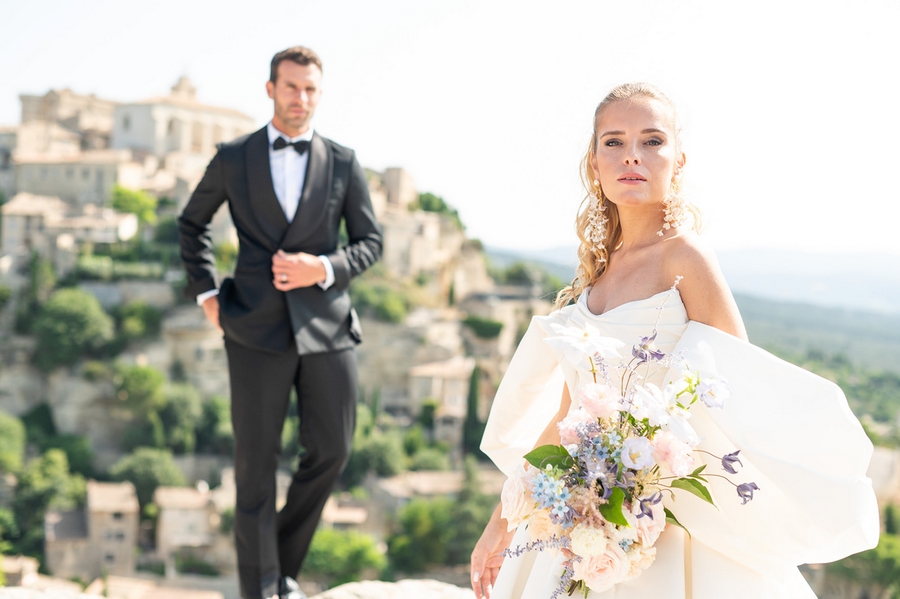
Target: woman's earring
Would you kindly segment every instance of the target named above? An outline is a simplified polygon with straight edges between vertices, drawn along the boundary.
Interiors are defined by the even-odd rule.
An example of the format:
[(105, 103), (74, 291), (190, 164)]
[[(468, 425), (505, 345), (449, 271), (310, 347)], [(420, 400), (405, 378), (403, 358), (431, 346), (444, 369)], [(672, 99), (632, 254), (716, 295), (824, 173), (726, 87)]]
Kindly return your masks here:
[(681, 174), (681, 170), (677, 170), (673, 178), (669, 192), (663, 201), (664, 211), (664, 222), (661, 230), (657, 232), (657, 236), (663, 236), (665, 231), (675, 227), (680, 226), (685, 222), (686, 214), (686, 205), (684, 200), (680, 194), (680, 186), (679, 182)]
[(605, 258), (601, 254), (606, 236), (606, 231), (608, 220), (605, 214), (606, 207), (599, 180), (594, 179), (592, 188), (590, 191), (590, 203), (588, 209), (588, 214), (587, 223), (584, 234), (586, 239), (591, 246), (591, 250), (600, 262), (605, 262)]

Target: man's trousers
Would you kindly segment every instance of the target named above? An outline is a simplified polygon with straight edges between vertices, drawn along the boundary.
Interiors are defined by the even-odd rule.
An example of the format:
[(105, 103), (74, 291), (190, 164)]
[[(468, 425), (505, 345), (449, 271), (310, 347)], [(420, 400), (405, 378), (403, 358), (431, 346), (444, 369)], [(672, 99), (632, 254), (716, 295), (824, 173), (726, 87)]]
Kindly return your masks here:
[[(241, 594), (246, 599), (259, 599), (277, 594), (279, 579), (284, 576), (296, 577), (308, 550), (324, 505), (349, 457), (355, 423), (358, 383), (356, 356), (354, 349), (300, 356), (294, 347), (283, 353), (263, 352), (245, 347), (226, 338), (225, 345), (228, 358), (232, 400), (231, 411), (234, 436), (236, 503), (234, 526)], [(298, 401), (299, 440), (302, 450), (298, 470), (294, 473), (284, 507), (276, 513), (276, 471), (281, 453), (281, 437), (292, 387), (296, 389)]]

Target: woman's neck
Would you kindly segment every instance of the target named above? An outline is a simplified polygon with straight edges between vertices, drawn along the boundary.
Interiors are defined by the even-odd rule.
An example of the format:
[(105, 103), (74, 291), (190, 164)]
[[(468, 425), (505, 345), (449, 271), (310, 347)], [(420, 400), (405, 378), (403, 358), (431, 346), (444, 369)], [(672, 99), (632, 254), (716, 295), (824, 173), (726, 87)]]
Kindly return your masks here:
[(659, 237), (659, 231), (663, 231), (664, 213), (659, 208), (642, 206), (622, 206), (617, 208), (622, 234), (621, 243), (617, 250), (624, 250), (637, 249), (651, 245), (671, 234), (674, 230), (664, 231), (664, 237)]

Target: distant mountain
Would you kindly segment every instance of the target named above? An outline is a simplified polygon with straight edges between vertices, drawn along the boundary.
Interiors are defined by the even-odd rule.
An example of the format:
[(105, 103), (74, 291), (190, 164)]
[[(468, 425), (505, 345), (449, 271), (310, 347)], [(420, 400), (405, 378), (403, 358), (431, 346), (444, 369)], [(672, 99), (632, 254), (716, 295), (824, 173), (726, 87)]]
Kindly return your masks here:
[[(820, 255), (766, 251), (723, 251), (719, 257), (724, 272), (733, 290), (752, 342), (779, 355), (801, 357), (810, 352), (820, 352), (825, 355), (843, 354), (856, 364), (871, 370), (883, 370), (900, 373), (900, 289), (900, 258), (884, 255)], [(499, 266), (507, 266), (517, 261), (524, 261), (546, 268), (565, 281), (571, 279), (575, 266), (575, 247), (554, 249), (541, 252), (523, 252), (486, 248), (488, 259)]]
[[(778, 300), (891, 314), (900, 314), (900, 257), (885, 254), (815, 254), (791, 251), (765, 250), (730, 250), (717, 253), (720, 263), (733, 292)], [(566, 281), (572, 279), (577, 263), (577, 251), (575, 245), (539, 251), (521, 251), (487, 247), (486, 252), (491, 261), (501, 266), (524, 260), (544, 267)]]

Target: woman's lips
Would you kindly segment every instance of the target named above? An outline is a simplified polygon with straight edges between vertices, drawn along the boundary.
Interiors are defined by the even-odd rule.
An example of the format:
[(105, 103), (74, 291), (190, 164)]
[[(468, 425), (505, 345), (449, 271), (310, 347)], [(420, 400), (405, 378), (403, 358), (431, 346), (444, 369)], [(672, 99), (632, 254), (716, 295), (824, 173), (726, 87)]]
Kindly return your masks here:
[(635, 173), (626, 173), (617, 178), (618, 182), (630, 185), (634, 185), (646, 182), (646, 178), (639, 174)]

